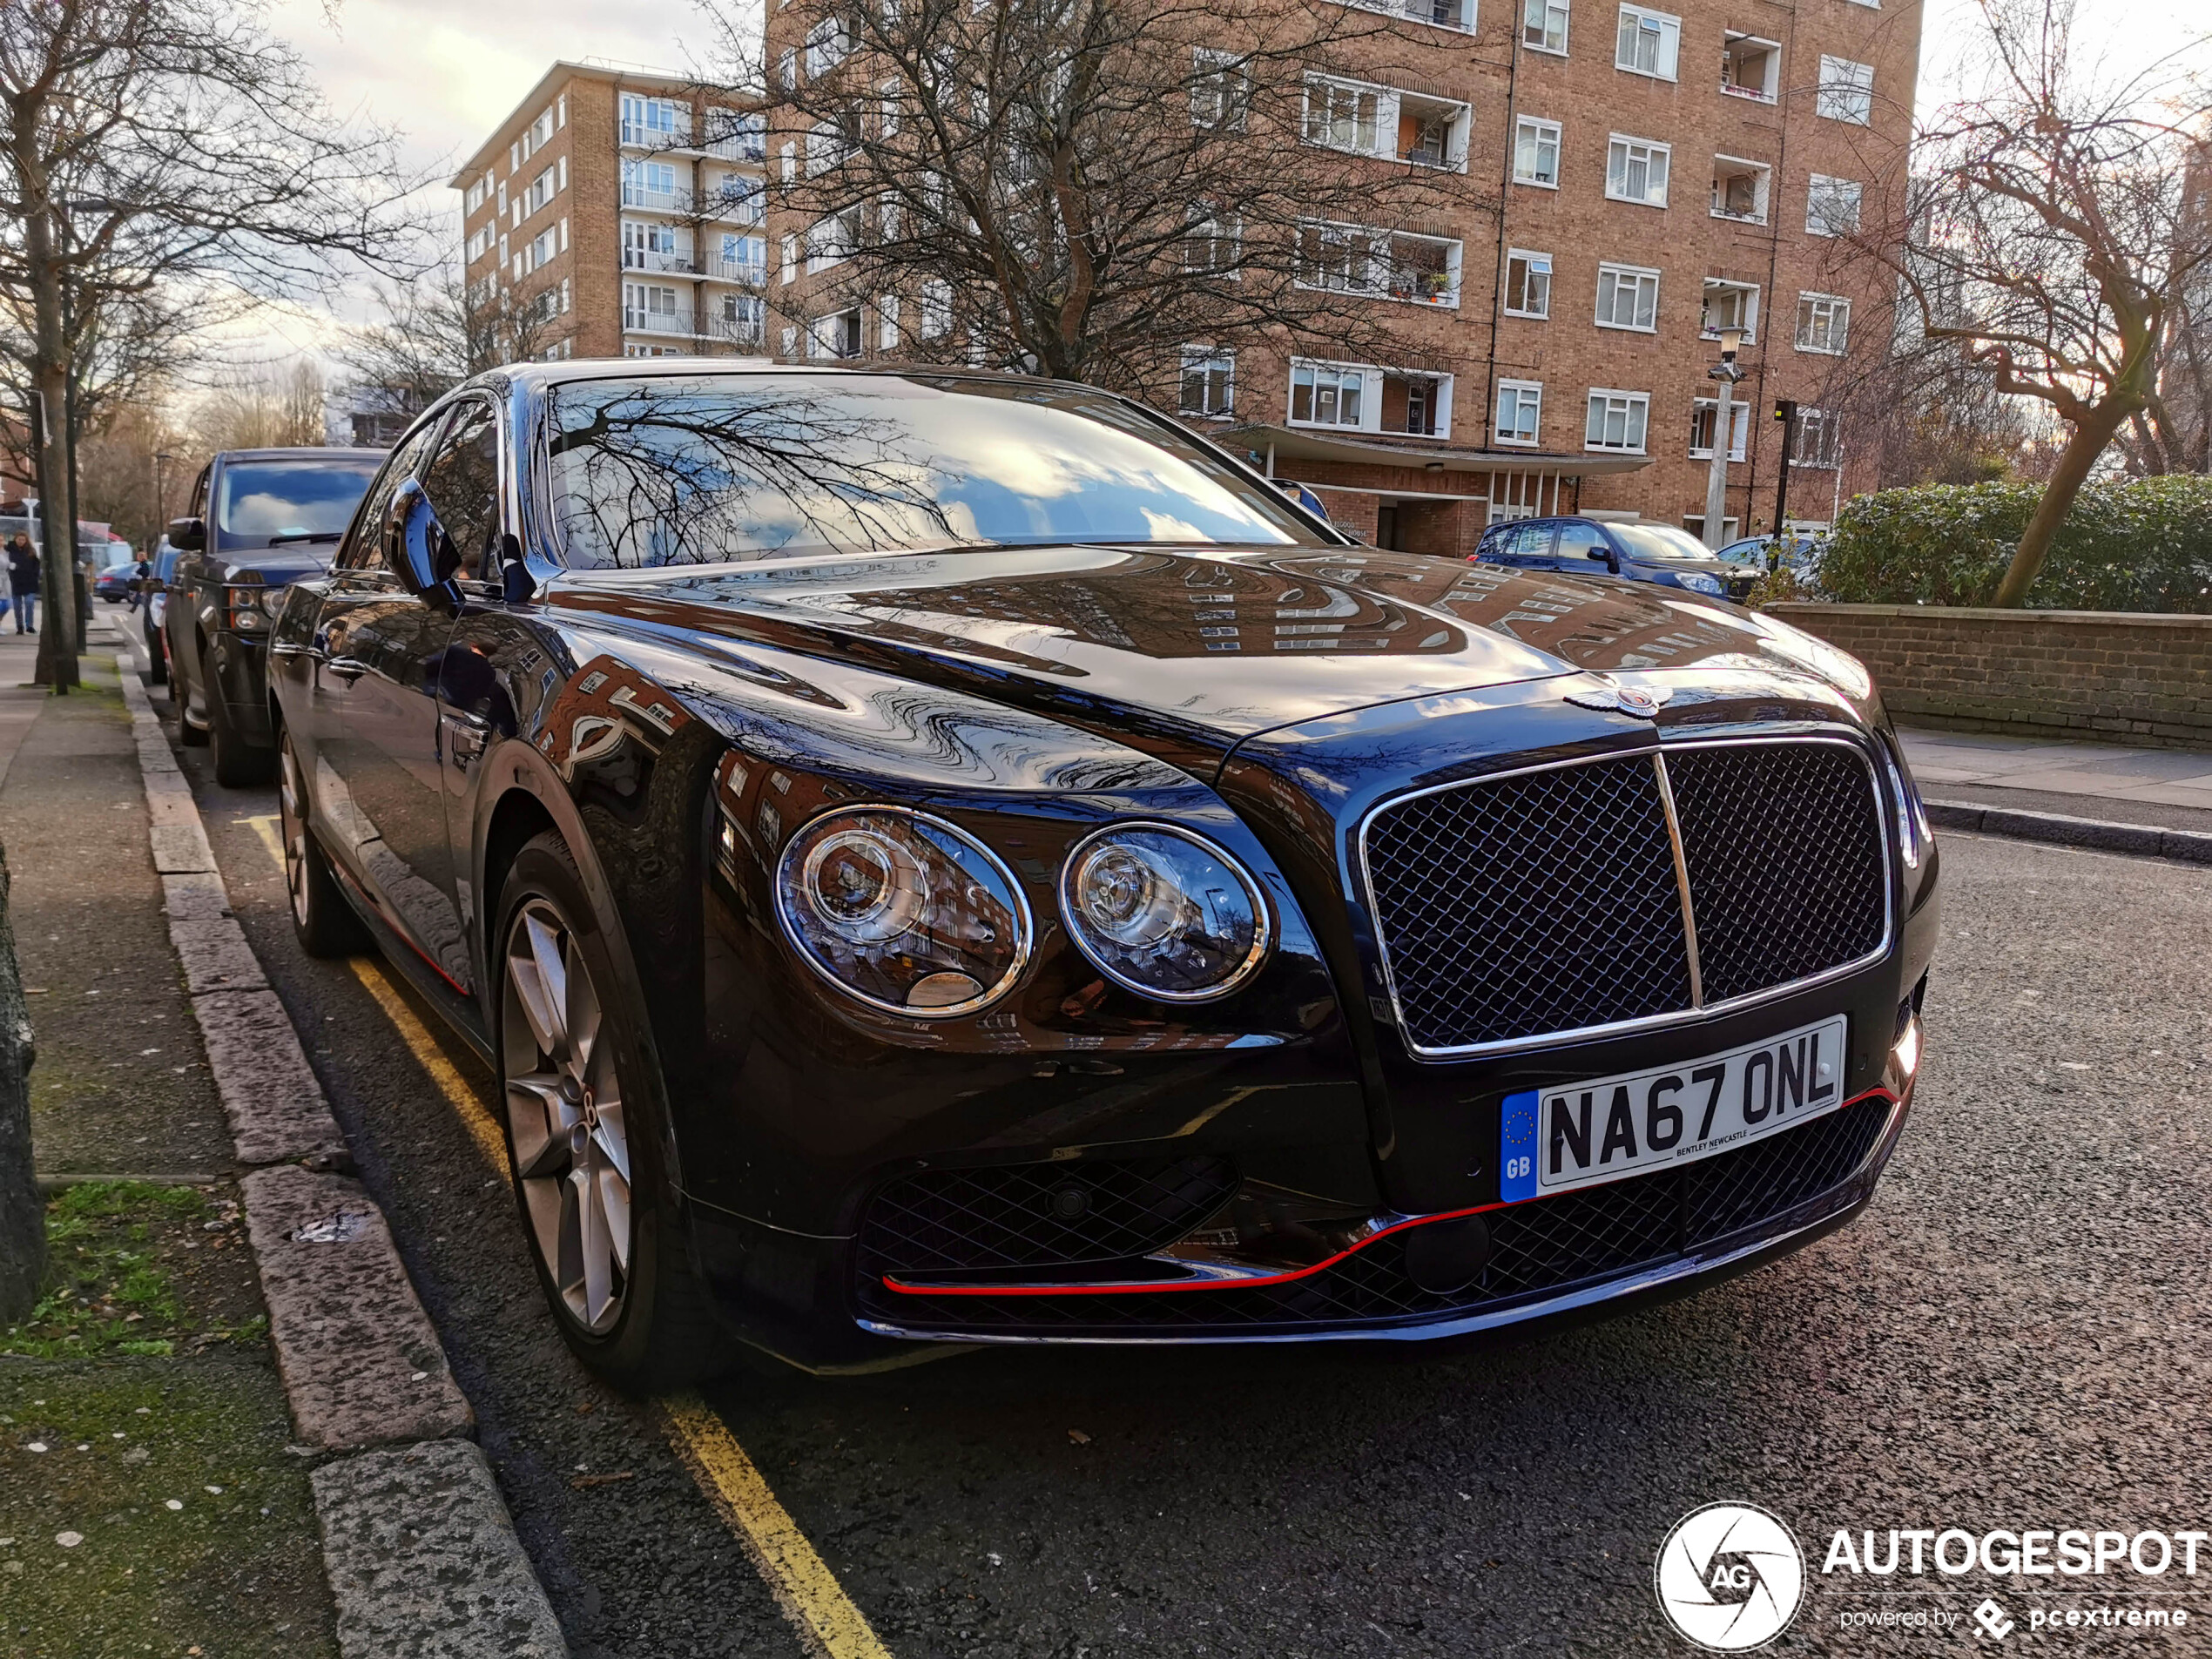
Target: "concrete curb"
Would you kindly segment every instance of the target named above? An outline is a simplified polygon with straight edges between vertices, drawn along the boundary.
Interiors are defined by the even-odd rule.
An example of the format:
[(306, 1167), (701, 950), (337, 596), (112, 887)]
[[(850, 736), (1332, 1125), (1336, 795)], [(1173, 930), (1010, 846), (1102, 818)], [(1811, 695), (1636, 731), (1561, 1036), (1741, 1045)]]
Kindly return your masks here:
[(2212, 833), (2032, 812), (1972, 803), (1925, 800), (1930, 821), (1936, 826), (2099, 850), (2212, 864)]
[[(361, 1455), (317, 1468), (311, 1478), (323, 1525), (327, 1568), (338, 1605), (341, 1649), (386, 1658), (556, 1659), (569, 1650), (522, 1548), (483, 1454), (471, 1441), (448, 1440)], [(487, 1552), (488, 1536), (503, 1547)]]
[(469, 1440), (474, 1416), (401, 1262), (381, 1212), (361, 1184), (329, 1171), (351, 1170), (344, 1141), (287, 1014), (233, 915), (192, 795), (133, 666), (134, 651), (116, 657), (152, 819), (150, 837), (174, 947), (241, 1163), (258, 1164), (241, 1182), (244, 1213), (299, 1440), (317, 1451), (351, 1453), (320, 1466), (311, 1477), (345, 1659), (564, 1658), (567, 1645), (480, 1449)]

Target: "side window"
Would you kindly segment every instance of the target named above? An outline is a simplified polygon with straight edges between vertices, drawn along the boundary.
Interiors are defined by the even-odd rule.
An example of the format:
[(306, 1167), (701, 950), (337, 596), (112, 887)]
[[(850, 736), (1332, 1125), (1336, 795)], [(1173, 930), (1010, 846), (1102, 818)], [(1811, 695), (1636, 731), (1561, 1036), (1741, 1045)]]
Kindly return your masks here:
[(1517, 563), (1532, 563), (1548, 557), (1551, 552), (1554, 524), (1548, 520), (1533, 520), (1516, 524), (1514, 528), (1507, 550)]
[(458, 573), (465, 579), (475, 579), (487, 566), (496, 569), (497, 560), (489, 554), (500, 527), (497, 425), (491, 405), (471, 400), (456, 409), (435, 459), (419, 476), (458, 562)]
[(1610, 547), (1602, 531), (1594, 523), (1568, 523), (1561, 526), (1557, 553), (1561, 563), (1571, 569), (1576, 562), (1596, 563), (1589, 556), (1594, 554), (1600, 559), (1610, 557)]
[(206, 509), (212, 463), (210, 467), (203, 469), (193, 486), (188, 516), (204, 517)]
[(405, 438), (393, 449), (357, 510), (347, 540), (335, 562), (341, 569), (369, 570), (386, 569), (381, 542), (381, 529), (393, 496), (403, 482), (413, 474), (443, 422), (440, 418)]

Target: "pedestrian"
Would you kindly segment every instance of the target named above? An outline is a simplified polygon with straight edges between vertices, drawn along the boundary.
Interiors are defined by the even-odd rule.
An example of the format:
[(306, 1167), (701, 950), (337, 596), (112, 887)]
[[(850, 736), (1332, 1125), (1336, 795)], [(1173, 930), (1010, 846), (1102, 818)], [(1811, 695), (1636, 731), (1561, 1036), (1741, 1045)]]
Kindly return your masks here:
[(42, 574), (40, 558), (26, 534), (18, 530), (7, 546), (9, 586), (14, 599), (15, 630), (19, 634), (37, 631), (36, 607)]
[(152, 570), (152, 561), (142, 554), (136, 562), (133, 570), (127, 609), (135, 611), (146, 599), (145, 585), (151, 577)]

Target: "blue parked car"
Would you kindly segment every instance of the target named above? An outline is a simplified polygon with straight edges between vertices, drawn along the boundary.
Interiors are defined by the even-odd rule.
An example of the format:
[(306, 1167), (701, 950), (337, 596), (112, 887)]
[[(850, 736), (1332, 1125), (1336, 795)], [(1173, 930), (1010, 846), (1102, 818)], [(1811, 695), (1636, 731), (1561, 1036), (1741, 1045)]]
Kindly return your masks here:
[(1658, 523), (1605, 522), (1580, 516), (1510, 520), (1488, 528), (1473, 557), (1486, 563), (1584, 575), (1601, 572), (1742, 602), (1765, 571), (1764, 563), (1725, 559), (1683, 529)]
[(1820, 565), (1828, 543), (1828, 536), (1822, 532), (1791, 530), (1778, 536), (1755, 536), (1730, 543), (1719, 550), (1717, 556), (1724, 561), (1777, 566), (1791, 571), (1804, 586), (1817, 587)]

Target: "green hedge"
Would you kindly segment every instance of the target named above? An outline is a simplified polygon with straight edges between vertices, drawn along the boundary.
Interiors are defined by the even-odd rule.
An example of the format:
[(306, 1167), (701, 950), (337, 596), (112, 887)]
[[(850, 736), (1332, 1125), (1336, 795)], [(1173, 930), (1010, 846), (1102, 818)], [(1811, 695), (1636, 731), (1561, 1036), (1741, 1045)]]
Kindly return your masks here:
[[(1820, 585), (1829, 597), (1843, 602), (1976, 606), (1989, 604), (2040, 496), (2040, 485), (1993, 482), (1964, 486), (1929, 485), (1888, 490), (1855, 498), (1844, 508), (1819, 569)], [(2212, 613), (2212, 476), (2188, 475), (2085, 487), (2077, 497), (2027, 599), (2031, 609)]]

